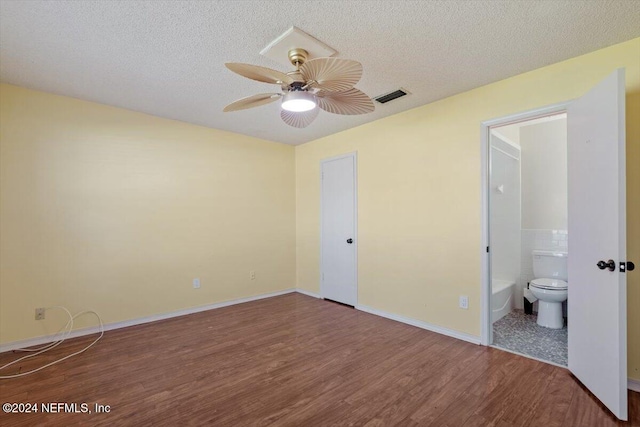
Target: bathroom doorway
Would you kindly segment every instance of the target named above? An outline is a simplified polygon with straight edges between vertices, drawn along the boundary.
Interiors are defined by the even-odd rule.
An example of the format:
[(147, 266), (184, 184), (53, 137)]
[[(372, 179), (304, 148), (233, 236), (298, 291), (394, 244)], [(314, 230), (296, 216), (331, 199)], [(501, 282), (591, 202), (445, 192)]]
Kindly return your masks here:
[(489, 219), (489, 254), (491, 346), (562, 366), (568, 365), (568, 325), (566, 311), (568, 290), (567, 271), (568, 246), (567, 205), (567, 116), (565, 110), (535, 118), (491, 127), (489, 139), (489, 171), (487, 191)]
[[(539, 119), (548, 121), (561, 120), (553, 116), (566, 112), (567, 227), (565, 240), (560, 229), (552, 229), (551, 240), (533, 234), (533, 243), (538, 247), (531, 250), (531, 258), (526, 254), (526, 223), (548, 217), (556, 211), (547, 199), (548, 193), (536, 191), (543, 199), (529, 198), (526, 187), (527, 158), (522, 138), (524, 126), (520, 124), (520, 152), (512, 157), (519, 157), (521, 186), (520, 203), (520, 286), (526, 281), (524, 263), (531, 259), (531, 271), (533, 279), (526, 284), (529, 288), (513, 286), (512, 299), (504, 309), (514, 308), (519, 296), (514, 294), (522, 288), (523, 298), (530, 291), (537, 300), (536, 326), (559, 331), (566, 327), (568, 335), (567, 367), (574, 376), (619, 419), (626, 420), (628, 415), (627, 380), (627, 273), (634, 269), (634, 263), (627, 258), (626, 197), (625, 69), (619, 68), (607, 75), (583, 95), (569, 102), (481, 122), (482, 245), (481, 344), (495, 346), (493, 310), (503, 307), (492, 307), (494, 268), (491, 258), (495, 249), (491, 240), (491, 194), (495, 200), (506, 193), (508, 186), (494, 180), (502, 178), (506, 183), (507, 176), (491, 179), (492, 163), (491, 149), (492, 130), (509, 139), (507, 126)], [(547, 158), (542, 164), (543, 176), (534, 176), (540, 183), (558, 174), (558, 166)], [(546, 354), (531, 354), (523, 344), (517, 349), (508, 349), (504, 344), (500, 348), (551, 363), (556, 363)], [(569, 325), (563, 317), (564, 288), (567, 293)], [(570, 240), (565, 253), (561, 248)], [(527, 216), (537, 211), (541, 216)], [(550, 243), (550, 248), (539, 247)], [(529, 340), (540, 340), (538, 335)], [(541, 346), (528, 346), (539, 350)]]

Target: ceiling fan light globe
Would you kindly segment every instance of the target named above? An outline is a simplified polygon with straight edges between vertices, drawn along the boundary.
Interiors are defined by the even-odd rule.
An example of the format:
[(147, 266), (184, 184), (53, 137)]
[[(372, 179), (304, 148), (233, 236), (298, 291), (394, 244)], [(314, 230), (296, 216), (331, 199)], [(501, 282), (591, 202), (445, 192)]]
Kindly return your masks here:
[(316, 107), (316, 103), (314, 97), (314, 95), (308, 92), (300, 91), (290, 92), (284, 95), (282, 102), (282, 109), (293, 112), (304, 112), (312, 110)]

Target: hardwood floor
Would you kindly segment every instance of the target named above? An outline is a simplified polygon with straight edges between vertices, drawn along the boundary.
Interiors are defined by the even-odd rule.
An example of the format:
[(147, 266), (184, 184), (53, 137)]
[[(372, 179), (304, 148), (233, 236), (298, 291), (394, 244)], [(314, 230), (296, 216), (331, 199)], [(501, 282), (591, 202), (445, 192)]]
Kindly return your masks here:
[[(475, 345), (328, 302), (295, 293), (105, 333), (104, 338), (86, 353), (24, 378), (0, 381), (0, 402), (68, 402), (110, 405), (110, 413), (0, 414), (0, 426), (31, 426), (38, 425), (147, 426), (209, 425), (222, 426), (456, 426), (640, 426), (640, 394), (630, 392), (630, 423), (620, 423), (564, 369), (491, 348)], [(68, 341), (35, 363), (21, 365), (23, 371), (86, 346), (94, 337), (84, 337)], [(12, 353), (0, 354), (0, 365), (17, 357)]]

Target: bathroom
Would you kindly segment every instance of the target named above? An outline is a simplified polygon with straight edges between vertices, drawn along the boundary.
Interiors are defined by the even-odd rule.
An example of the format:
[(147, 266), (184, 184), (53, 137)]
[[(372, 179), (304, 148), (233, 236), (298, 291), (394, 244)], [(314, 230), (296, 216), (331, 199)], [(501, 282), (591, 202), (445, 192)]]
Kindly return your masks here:
[(489, 204), (490, 270), (492, 288), (490, 314), (493, 330), (493, 346), (563, 366), (567, 366), (567, 329), (566, 312), (568, 287), (566, 269), (568, 240), (567, 225), (567, 115), (563, 113), (491, 129), (489, 162), (490, 168), (488, 195)]

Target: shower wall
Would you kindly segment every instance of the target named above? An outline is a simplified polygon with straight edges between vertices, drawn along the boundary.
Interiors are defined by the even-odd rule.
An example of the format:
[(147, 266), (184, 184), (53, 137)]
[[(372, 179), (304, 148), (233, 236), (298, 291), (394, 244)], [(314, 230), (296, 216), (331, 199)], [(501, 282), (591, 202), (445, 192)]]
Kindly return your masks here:
[[(506, 280), (516, 283), (520, 276), (521, 250), (521, 178), (520, 151), (519, 147), (509, 143), (492, 133), (490, 142), (491, 150), (490, 161), (491, 161), (489, 194), (490, 212), (491, 273), (493, 279)], [(521, 290), (513, 295), (516, 302), (522, 300)]]

